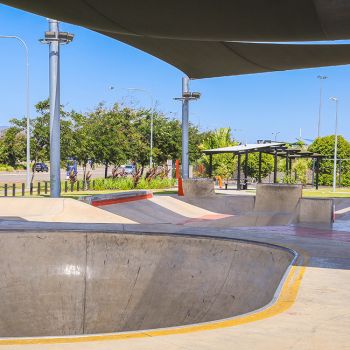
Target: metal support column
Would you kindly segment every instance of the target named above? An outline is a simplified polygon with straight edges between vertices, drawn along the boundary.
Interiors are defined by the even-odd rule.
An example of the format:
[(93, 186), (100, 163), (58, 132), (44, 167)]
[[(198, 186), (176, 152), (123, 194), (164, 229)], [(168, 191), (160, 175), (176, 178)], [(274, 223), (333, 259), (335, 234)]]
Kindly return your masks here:
[(338, 183), (339, 187), (341, 187), (341, 183), (342, 167), (342, 161), (340, 158), (339, 163), (339, 176)]
[(241, 180), (241, 154), (238, 154), (237, 171), (237, 190), (240, 190), (241, 188), (240, 184)]
[(274, 183), (277, 183), (277, 150), (275, 150), (274, 153)]
[(209, 157), (209, 176), (211, 179), (212, 175), (212, 154), (210, 154)]
[[(59, 40), (51, 41), (49, 45), (49, 70), (50, 98), (50, 193), (51, 197), (57, 198), (60, 197), (61, 188), (60, 179), (60, 56), (60, 47)], [(58, 38), (59, 28), (59, 24), (57, 20), (49, 19), (49, 31), (56, 33), (56, 37)]]
[(286, 175), (289, 176), (289, 155), (287, 150), (286, 153)]
[(261, 179), (262, 167), (262, 152), (259, 152), (259, 167), (258, 178), (258, 182), (261, 183)]
[(248, 189), (248, 160), (249, 154), (246, 150), (245, 154), (245, 158), (244, 175), (244, 185), (243, 187), (245, 190)]
[[(182, 179), (189, 179), (189, 156), (188, 152), (189, 144), (189, 100), (185, 98), (182, 101)], [(183, 96), (189, 93), (189, 77), (182, 77), (182, 94)]]
[(316, 190), (318, 190), (319, 184), (319, 170), (320, 164), (320, 160), (317, 156), (316, 160), (315, 169), (316, 177), (315, 182), (315, 186)]

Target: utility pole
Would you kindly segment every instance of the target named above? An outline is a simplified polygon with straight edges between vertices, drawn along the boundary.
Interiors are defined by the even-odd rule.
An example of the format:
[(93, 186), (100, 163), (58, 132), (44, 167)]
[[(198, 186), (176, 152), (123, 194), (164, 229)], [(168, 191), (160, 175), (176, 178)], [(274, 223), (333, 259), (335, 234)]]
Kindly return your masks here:
[(42, 43), (49, 44), (49, 77), (50, 109), (50, 196), (54, 198), (60, 197), (61, 190), (60, 167), (60, 163), (61, 159), (60, 154), (60, 45), (70, 43), (73, 39), (73, 35), (68, 33), (59, 31), (59, 23), (57, 20), (49, 19), (49, 31), (45, 33), (45, 39), (40, 40)]
[(173, 99), (182, 101), (182, 165), (181, 163), (182, 169), (182, 179), (189, 179), (189, 100), (198, 100), (201, 95), (199, 92), (190, 92), (189, 85), (189, 78), (186, 76), (182, 78), (182, 97)]
[(322, 106), (323, 88), (323, 81), (327, 79), (329, 77), (325, 76), (322, 76), (320, 75), (316, 77), (320, 80), (320, 93), (319, 110), (318, 125), (317, 132), (317, 136), (319, 139), (320, 135), (321, 119), (322, 110)]

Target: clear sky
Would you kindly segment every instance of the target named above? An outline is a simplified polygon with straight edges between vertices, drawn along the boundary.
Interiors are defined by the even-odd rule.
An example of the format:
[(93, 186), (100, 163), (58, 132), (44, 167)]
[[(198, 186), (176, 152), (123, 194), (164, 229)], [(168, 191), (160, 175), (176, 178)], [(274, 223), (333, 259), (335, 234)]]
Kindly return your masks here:
[[(321, 135), (334, 134), (335, 105), (327, 99), (331, 96), (339, 97), (339, 132), (350, 140), (350, 96), (349, 92), (350, 76), (350, 66), (334, 67), (219, 78), (215, 78), (191, 81), (191, 90), (202, 92), (202, 99), (190, 105), (190, 120), (199, 126), (203, 130), (229, 126), (233, 129), (233, 135), (240, 141), (254, 142), (258, 139), (273, 139), (272, 132), (280, 132), (278, 140), (294, 141), (302, 127), (302, 137), (313, 139), (317, 132), (319, 97), (319, 81), (317, 75), (329, 76), (324, 85), (323, 113), (321, 131)], [(150, 98), (142, 92), (128, 92), (125, 88), (138, 88), (148, 90), (157, 102), (158, 109), (177, 118), (181, 118), (181, 105), (172, 98), (181, 95), (181, 80), (183, 73), (177, 69), (151, 56), (131, 47), (83, 28), (61, 22), (61, 30), (75, 33), (75, 40), (69, 45), (61, 48), (61, 102), (68, 108), (83, 112), (93, 109), (99, 102), (104, 101), (109, 105), (116, 101), (131, 101), (147, 108), (151, 103)], [(30, 53), (31, 95), (32, 106), (38, 101), (48, 97), (48, 46), (38, 43), (49, 26), (45, 18), (0, 5), (0, 35), (19, 35), (28, 43)], [(0, 39), (0, 125), (7, 125), (10, 118), (24, 116), (24, 77), (25, 71), (23, 50), (16, 41)], [(109, 86), (114, 86), (115, 90), (110, 90)]]

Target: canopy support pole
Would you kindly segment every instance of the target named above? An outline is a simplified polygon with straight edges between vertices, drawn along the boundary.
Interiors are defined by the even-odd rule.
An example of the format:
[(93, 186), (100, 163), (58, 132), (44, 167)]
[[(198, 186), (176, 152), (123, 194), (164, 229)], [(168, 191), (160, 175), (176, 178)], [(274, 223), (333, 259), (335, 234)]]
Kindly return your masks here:
[(237, 172), (237, 190), (240, 190), (241, 188), (240, 184), (241, 180), (241, 154), (238, 154)]
[(259, 152), (259, 168), (258, 179), (258, 183), (261, 183), (261, 179), (262, 167), (262, 152)]
[(319, 165), (320, 160), (318, 156), (316, 159), (316, 164), (315, 168), (316, 172), (316, 190), (318, 190), (319, 186), (319, 169), (320, 163)]
[(244, 175), (244, 185), (243, 187), (246, 191), (248, 188), (248, 158), (249, 154), (247, 150), (245, 153), (245, 158)]
[(277, 150), (275, 150), (274, 153), (274, 183), (277, 183)]
[(211, 179), (212, 175), (212, 154), (210, 154), (209, 157), (209, 176)]
[[(182, 179), (189, 179), (189, 154), (188, 150), (189, 140), (189, 100), (185, 98), (182, 101)], [(182, 77), (182, 96), (189, 92), (189, 77)]]

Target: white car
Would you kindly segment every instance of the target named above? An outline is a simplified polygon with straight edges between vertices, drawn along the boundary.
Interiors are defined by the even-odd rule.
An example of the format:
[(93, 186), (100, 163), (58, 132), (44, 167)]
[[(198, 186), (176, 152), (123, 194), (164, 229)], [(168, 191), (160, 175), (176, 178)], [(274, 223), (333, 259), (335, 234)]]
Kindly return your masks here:
[(136, 169), (135, 165), (125, 165), (124, 169), (125, 173), (130, 174), (135, 174), (136, 170)]

